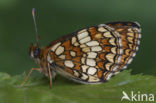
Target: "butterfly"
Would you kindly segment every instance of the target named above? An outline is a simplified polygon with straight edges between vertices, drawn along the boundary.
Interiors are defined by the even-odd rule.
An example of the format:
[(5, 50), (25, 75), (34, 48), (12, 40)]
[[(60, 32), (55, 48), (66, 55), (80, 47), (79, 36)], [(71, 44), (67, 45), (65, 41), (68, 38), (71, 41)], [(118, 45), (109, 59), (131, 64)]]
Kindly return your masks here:
[(35, 9), (32, 10), (32, 11), (35, 27), (37, 38), (37, 44), (35, 45), (32, 44), (30, 47), (30, 55), (35, 61), (39, 66), (39, 68), (32, 68), (27, 76), (25, 80), (21, 85), (22, 86), (24, 85), (32, 71), (35, 70), (42, 72), (44, 75), (49, 77), (50, 83), (50, 87), (52, 87), (52, 78), (55, 78), (56, 74), (57, 73), (69, 79), (79, 83), (86, 84), (98, 84), (103, 83), (109, 80), (112, 76), (117, 74), (121, 71), (127, 68), (128, 64), (130, 64), (135, 56), (137, 51), (140, 44), (141, 34), (141, 29), (139, 23), (135, 22), (112, 22), (104, 24), (97, 25), (82, 29), (63, 37), (59, 38), (59, 39), (52, 42), (47, 46), (42, 48), (39, 47), (39, 41), (36, 24), (35, 15)]

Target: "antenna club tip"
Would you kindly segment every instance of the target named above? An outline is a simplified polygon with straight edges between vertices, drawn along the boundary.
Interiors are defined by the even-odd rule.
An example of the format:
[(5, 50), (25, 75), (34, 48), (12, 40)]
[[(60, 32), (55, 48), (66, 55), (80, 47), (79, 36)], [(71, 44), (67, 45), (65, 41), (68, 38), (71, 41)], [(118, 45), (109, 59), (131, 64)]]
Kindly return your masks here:
[(32, 14), (34, 17), (35, 12), (35, 8), (33, 8), (32, 10)]

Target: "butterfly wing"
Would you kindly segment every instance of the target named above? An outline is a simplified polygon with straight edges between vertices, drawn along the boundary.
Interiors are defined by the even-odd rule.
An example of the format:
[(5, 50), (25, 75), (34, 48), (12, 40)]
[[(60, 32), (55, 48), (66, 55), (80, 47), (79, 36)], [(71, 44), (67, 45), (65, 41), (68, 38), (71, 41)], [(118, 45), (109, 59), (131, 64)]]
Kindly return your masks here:
[(105, 24), (115, 29), (115, 31), (117, 31), (119, 33), (122, 40), (123, 52), (123, 53), (120, 65), (116, 71), (117, 72), (122, 70), (126, 68), (127, 68), (128, 64), (130, 64), (135, 56), (137, 51), (138, 51), (138, 46), (140, 45), (141, 33), (141, 29), (139, 24), (135, 22), (111, 22), (113, 23), (109, 23)]
[(95, 26), (80, 30), (67, 36), (61, 38), (56, 41), (53, 42), (47, 47), (51, 49), (50, 50), (48, 56), (48, 61), (51, 66), (51, 68), (58, 72), (62, 75), (66, 77), (74, 80), (78, 82), (87, 84), (90, 83), (99, 83), (103, 82), (107, 80), (112, 76), (112, 72), (117, 70), (115, 69), (119, 68), (119, 65), (121, 60), (122, 54), (122, 43), (121, 38), (118, 32), (115, 31), (110, 27), (104, 24), (100, 24), (102, 25)]

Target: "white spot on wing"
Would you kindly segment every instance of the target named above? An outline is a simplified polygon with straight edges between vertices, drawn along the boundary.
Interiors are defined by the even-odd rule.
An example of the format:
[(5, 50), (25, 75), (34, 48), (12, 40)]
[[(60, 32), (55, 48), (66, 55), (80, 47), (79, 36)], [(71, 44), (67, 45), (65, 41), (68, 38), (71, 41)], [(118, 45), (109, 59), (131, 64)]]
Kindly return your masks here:
[(127, 63), (128, 64), (130, 64), (132, 62), (133, 58), (130, 58)]
[(80, 48), (83, 48), (88, 47), (84, 44), (80, 45)]
[(122, 68), (124, 69), (128, 68), (127, 67), (127, 65)]
[(94, 75), (96, 73), (97, 69), (93, 67), (89, 67), (88, 70), (88, 72), (87, 73), (91, 75)]
[(128, 31), (131, 32), (133, 32), (131, 27), (130, 29), (129, 27)]
[(77, 77), (79, 77), (79, 73), (75, 70), (74, 71), (74, 75)]
[(110, 53), (106, 55), (106, 57), (110, 62), (114, 63), (114, 57), (115, 55)]
[(88, 77), (86, 74), (82, 73), (82, 75), (81, 79), (86, 80)]
[(133, 37), (129, 37), (127, 38), (129, 42), (133, 43)]
[(59, 58), (64, 59), (65, 59), (65, 55), (60, 55)]
[(64, 51), (64, 47), (60, 46), (56, 49), (56, 52), (55, 50), (56, 55), (59, 55), (63, 53)]
[(105, 37), (111, 38), (112, 36), (110, 32), (106, 32), (102, 35)]
[(74, 51), (70, 51), (70, 55), (74, 57), (75, 55), (76, 57), (76, 53)]
[(76, 42), (75, 41), (74, 46), (79, 46), (79, 44), (80, 43)]
[(138, 40), (137, 44), (140, 45), (140, 40)]
[(110, 71), (111, 68), (110, 68), (112, 64), (113, 63), (106, 63), (106, 65), (105, 66), (108, 71)]
[(139, 49), (137, 45), (136, 50), (137, 52)]
[(88, 81), (91, 82), (96, 82), (100, 81), (98, 77), (93, 76), (89, 76), (89, 77)]
[(49, 63), (53, 63), (53, 61), (48, 53), (47, 60)]
[(83, 72), (87, 72), (86, 71), (89, 66), (85, 65), (82, 65), (81, 67)]
[(141, 38), (141, 34), (140, 33), (138, 38)]
[(53, 46), (52, 46), (51, 50), (54, 51), (55, 51), (58, 46), (62, 44), (60, 43), (61, 42), (57, 43)]
[(132, 53), (134, 54), (131, 56), (135, 57), (136, 55), (136, 53)]
[(98, 30), (100, 32), (106, 32), (107, 30), (103, 27), (99, 27)]
[(68, 60), (67, 60), (64, 62), (65, 66), (66, 66), (71, 68), (75, 66), (74, 65), (72, 61)]
[(97, 54), (98, 53), (93, 52), (89, 52), (86, 54), (88, 54), (87, 58), (96, 58)]
[(76, 41), (76, 37), (72, 37), (72, 43), (73, 45)]
[(86, 62), (87, 65), (91, 66), (95, 66), (96, 64), (95, 60), (91, 59), (87, 59)]
[(81, 50), (84, 52), (90, 52), (90, 48), (88, 47), (86, 47)]
[(111, 38), (109, 41), (110, 44), (115, 45), (116, 45), (115, 42), (115, 38)]
[(86, 31), (81, 33), (80, 33), (77, 35), (79, 40), (88, 36), (88, 32)]
[(134, 33), (132, 32), (127, 33), (128, 36), (134, 37)]
[(114, 67), (113, 70), (114, 71), (116, 71), (116, 68), (117, 70), (119, 66), (118, 65)]
[(81, 44), (88, 42), (91, 40), (90, 36), (88, 36), (84, 38), (79, 41)]
[(99, 42), (95, 41), (91, 41), (87, 43), (85, 43), (89, 46), (95, 46), (99, 45)]
[(82, 64), (85, 64), (85, 60), (87, 59), (82, 57), (81, 60)]
[(114, 48), (111, 48), (112, 53), (116, 54), (116, 47), (112, 47)]
[(102, 50), (101, 46), (95, 46), (90, 48), (92, 49), (90, 50), (95, 51), (101, 51)]

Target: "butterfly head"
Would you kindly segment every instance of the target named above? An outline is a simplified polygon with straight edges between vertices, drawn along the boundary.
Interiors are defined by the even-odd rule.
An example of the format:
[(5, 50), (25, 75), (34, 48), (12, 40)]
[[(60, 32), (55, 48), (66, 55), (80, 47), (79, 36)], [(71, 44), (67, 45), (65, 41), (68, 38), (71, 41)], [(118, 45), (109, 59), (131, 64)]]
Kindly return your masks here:
[(30, 47), (29, 54), (31, 57), (32, 58), (37, 59), (35, 58), (39, 58), (41, 51), (41, 49), (36, 45), (31, 44)]

